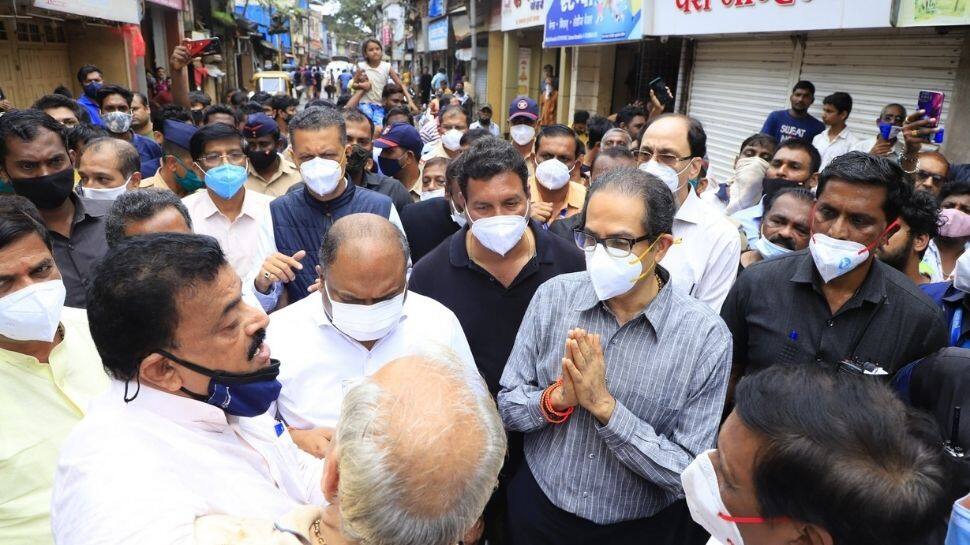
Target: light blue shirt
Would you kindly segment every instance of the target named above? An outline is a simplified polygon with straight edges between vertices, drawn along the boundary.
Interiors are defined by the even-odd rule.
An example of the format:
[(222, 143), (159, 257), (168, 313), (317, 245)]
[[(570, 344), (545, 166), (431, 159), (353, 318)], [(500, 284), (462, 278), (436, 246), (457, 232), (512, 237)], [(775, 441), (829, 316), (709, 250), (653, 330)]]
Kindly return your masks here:
[(945, 545), (970, 545), (970, 510), (960, 504), (968, 498), (964, 497), (954, 503), (946, 538)]
[(763, 213), (764, 196), (757, 204), (741, 210), (731, 215), (731, 218), (739, 222), (745, 234), (749, 247), (753, 247), (754, 243), (760, 238), (760, 225)]

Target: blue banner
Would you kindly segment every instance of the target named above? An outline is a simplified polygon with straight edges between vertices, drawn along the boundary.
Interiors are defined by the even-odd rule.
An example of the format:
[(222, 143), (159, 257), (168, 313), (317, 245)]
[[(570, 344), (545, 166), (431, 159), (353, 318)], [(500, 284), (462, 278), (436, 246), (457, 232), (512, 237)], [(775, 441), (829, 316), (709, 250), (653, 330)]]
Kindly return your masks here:
[(428, 51), (435, 51), (444, 50), (448, 49), (448, 33), (449, 29), (447, 17), (429, 23), (428, 28)]
[(546, 2), (544, 47), (588, 45), (640, 40), (642, 36), (642, 0), (552, 0)]
[(428, 17), (433, 18), (441, 16), (445, 14), (445, 0), (429, 0)]

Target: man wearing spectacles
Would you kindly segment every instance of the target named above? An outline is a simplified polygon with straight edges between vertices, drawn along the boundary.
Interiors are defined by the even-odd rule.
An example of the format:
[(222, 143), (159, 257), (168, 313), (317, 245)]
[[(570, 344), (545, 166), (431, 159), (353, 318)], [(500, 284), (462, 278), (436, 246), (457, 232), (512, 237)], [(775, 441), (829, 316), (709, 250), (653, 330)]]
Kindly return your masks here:
[(905, 150), (905, 141), (897, 136), (905, 122), (907, 115), (905, 107), (899, 104), (893, 103), (885, 106), (876, 120), (878, 131), (875, 136), (856, 142), (852, 147), (852, 151), (859, 151), (879, 156), (887, 157), (891, 155), (902, 156)]
[(935, 151), (921, 152), (917, 156), (917, 171), (913, 176), (916, 189), (926, 191), (930, 193), (935, 197), (939, 196), (941, 188), (949, 179), (950, 165), (946, 158), (942, 153)]
[(587, 271), (561, 275), (541, 285), (529, 307), (501, 380), (498, 406), (507, 430), (525, 433), (525, 462), (509, 483), (509, 525), (513, 544), (682, 543), (686, 511), (679, 475), (696, 456), (714, 447), (730, 365), (731, 341), (727, 327), (703, 305), (672, 287), (670, 274), (658, 263), (671, 248), (675, 206), (672, 194), (658, 178), (631, 168), (619, 168), (603, 174), (592, 187), (582, 216), (585, 223), (575, 230), (575, 243), (584, 251)]
[(670, 272), (674, 288), (707, 304), (715, 311), (719, 310), (736, 277), (740, 258), (740, 239), (737, 229), (716, 209), (702, 200), (694, 190), (700, 177), (703, 159), (706, 154), (706, 135), (700, 122), (690, 117), (677, 114), (665, 114), (653, 121), (644, 132), (638, 154), (639, 168), (661, 178), (674, 195), (676, 210), (672, 231), (675, 240), (680, 240), (666, 255), (663, 265)]
[(264, 258), (276, 252), (273, 230), (269, 207), (272, 197), (243, 187), (248, 177), (248, 163), (244, 138), (233, 126), (217, 123), (200, 128), (191, 139), (190, 146), (194, 169), (205, 184), (205, 191), (199, 191), (183, 199), (196, 233), (212, 236), (218, 240), (229, 263), (243, 281), (244, 286), (250, 285)]

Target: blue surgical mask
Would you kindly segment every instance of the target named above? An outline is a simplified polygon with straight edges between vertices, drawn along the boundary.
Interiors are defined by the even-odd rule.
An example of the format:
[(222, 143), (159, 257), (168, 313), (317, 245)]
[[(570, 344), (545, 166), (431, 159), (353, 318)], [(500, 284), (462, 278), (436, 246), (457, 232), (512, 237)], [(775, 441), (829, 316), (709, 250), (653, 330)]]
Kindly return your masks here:
[(225, 163), (214, 168), (209, 169), (205, 174), (205, 186), (221, 198), (226, 200), (230, 199), (236, 195), (245, 183), (248, 177), (248, 173), (246, 167)]
[(774, 243), (762, 236), (754, 244), (754, 248), (766, 259), (787, 254), (793, 251), (789, 249)]
[(184, 388), (180, 390), (192, 398), (220, 408), (230, 415), (245, 417), (254, 417), (265, 413), (278, 398), (281, 390), (281, 384), (277, 379), (281, 362), (272, 359), (269, 366), (249, 373), (233, 373), (222, 371), (215, 371), (177, 357), (163, 350), (157, 350), (158, 353), (179, 365), (210, 378), (207, 395), (203, 395), (194, 393)]
[(179, 176), (177, 172), (174, 174), (176, 182), (189, 194), (191, 194), (205, 186), (204, 183), (193, 170), (185, 166), (177, 157), (173, 156), (177, 163), (185, 170), (185, 175)]

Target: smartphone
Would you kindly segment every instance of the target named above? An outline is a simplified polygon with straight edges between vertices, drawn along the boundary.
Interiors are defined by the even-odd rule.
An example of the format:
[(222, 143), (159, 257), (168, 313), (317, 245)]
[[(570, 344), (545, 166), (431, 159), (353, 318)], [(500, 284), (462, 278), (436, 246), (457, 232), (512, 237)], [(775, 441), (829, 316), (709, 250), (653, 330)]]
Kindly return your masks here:
[(653, 79), (649, 84), (650, 89), (654, 92), (654, 94), (661, 103), (666, 106), (673, 102), (673, 96), (667, 91), (667, 86), (662, 78), (658, 76)]
[(933, 118), (937, 121), (931, 127), (938, 127), (942, 113), (943, 105), (945, 96), (943, 92), (923, 90), (919, 92), (917, 110), (924, 110), (923, 119)]
[(186, 43), (189, 55), (194, 58), (201, 56), (220, 53), (220, 37), (213, 37), (197, 40), (191, 40)]

